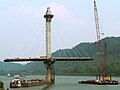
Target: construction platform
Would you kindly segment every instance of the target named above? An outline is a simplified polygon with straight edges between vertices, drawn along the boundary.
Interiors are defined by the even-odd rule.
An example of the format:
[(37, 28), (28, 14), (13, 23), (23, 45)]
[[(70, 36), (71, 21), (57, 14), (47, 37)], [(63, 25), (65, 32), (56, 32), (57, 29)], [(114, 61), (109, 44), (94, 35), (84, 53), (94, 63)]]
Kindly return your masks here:
[(47, 83), (45, 80), (41, 79), (36, 79), (26, 80), (22, 79), (19, 77), (15, 77), (15, 79), (10, 82), (10, 88), (18, 88), (31, 87), (37, 86), (46, 85)]
[(78, 81), (79, 84), (89, 84), (102, 85), (118, 85), (119, 83), (119, 82), (114, 80), (110, 81), (103, 81), (99, 80), (101, 81), (97, 80), (89, 80), (85, 81)]
[(5, 59), (4, 62), (16, 62), (29, 61), (47, 61), (51, 60), (56, 61), (89, 61), (94, 59), (90, 57), (53, 57), (49, 59), (45, 58), (34, 58), (28, 57), (30, 58), (17, 58), (9, 59)]
[(119, 81), (113, 80), (112, 81), (112, 77), (110, 75), (106, 74), (103, 76), (100, 75), (95, 77), (97, 78), (94, 80), (80, 81), (77, 82), (80, 84), (90, 84), (103, 85), (118, 85), (119, 83)]

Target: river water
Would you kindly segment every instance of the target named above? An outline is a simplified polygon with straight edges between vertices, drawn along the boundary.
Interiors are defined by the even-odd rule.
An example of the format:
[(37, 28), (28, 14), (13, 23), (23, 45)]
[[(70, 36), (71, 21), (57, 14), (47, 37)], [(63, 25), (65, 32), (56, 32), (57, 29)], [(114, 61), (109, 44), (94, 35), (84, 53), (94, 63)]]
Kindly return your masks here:
[[(102, 86), (96, 85), (80, 84), (78, 84), (79, 79), (80, 81), (83, 80), (91, 80), (95, 79), (95, 77), (81, 76), (56, 76), (56, 83), (54, 85), (48, 86), (45, 85), (41, 86), (26, 88), (8, 89), (11, 90), (120, 90), (120, 84), (118, 85), (100, 85)], [(8, 88), (9, 88), (9, 84), (12, 79), (14, 79), (14, 77), (10, 77), (0, 76), (0, 80), (2, 80), (4, 82), (5, 90)], [(44, 76), (27, 76), (23, 78), (26, 79), (33, 79), (42, 78), (43, 80)], [(120, 77), (113, 77), (114, 80), (116, 80), (120, 81)]]

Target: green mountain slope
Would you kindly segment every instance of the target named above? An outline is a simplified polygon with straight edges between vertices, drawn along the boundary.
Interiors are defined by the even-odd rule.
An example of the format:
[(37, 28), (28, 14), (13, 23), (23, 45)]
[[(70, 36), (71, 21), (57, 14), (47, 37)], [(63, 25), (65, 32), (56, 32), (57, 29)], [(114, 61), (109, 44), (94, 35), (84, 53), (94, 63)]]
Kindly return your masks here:
[[(93, 61), (87, 62), (81, 62), (83, 61), (77, 62), (61, 62), (61, 64), (60, 66), (60, 63), (56, 63), (56, 69), (58, 72), (58, 74), (63, 74), (62, 73), (64, 74), (71, 75), (75, 74), (73, 75), (96, 75), (94, 74), (99, 73), (99, 61), (97, 57), (97, 47), (96, 42), (94, 43), (82, 43), (72, 48), (72, 49), (77, 48), (77, 50), (79, 50), (81, 46), (88, 54), (88, 55), (93, 57), (94, 59)], [(120, 76), (120, 37), (108, 37), (104, 39), (103, 39), (107, 44), (107, 55), (108, 53), (107, 59), (108, 57), (107, 64), (107, 69), (108, 73), (110, 73), (112, 75), (116, 76)], [(54, 53), (55, 56), (59, 55), (58, 54), (58, 52), (64, 53), (62, 52), (67, 50), (61, 50)], [(59, 67), (61, 66), (61, 68)], [(60, 73), (59, 72), (60, 69)]]
[[(75, 56), (77, 53), (77, 55), (82, 56), (86, 56), (86, 53), (84, 52), (87, 52), (87, 56), (88, 55), (94, 58), (94, 60), (92, 61), (85, 61), (87, 62), (82, 61), (76, 62), (77, 61), (67, 62), (56, 62), (55, 65), (55, 73), (58, 75), (95, 75), (99, 73), (99, 61), (97, 57), (97, 47), (96, 42), (92, 43), (86, 42), (88, 43), (81, 43), (70, 49), (62, 49), (58, 50), (52, 54), (54, 55), (52, 56)], [(108, 57), (107, 64), (107, 71), (112, 75), (116, 76), (120, 76), (120, 37), (108, 37), (103, 39), (107, 44), (107, 59)], [(2, 64), (0, 61), (0, 70), (2, 70), (2, 72), (0, 72), (0, 75), (3, 72), (8, 72), (10, 71), (14, 73), (23, 74), (33, 74), (31, 75), (40, 74), (45, 74), (46, 70), (44, 65), (43, 62), (31, 62), (25, 65), (14, 64), (8, 63), (7, 64), (2, 62)], [(72, 51), (76, 51), (76, 54), (74, 52)]]
[(8, 63), (0, 62), (0, 75), (7, 75), (7, 73), (10, 73), (12, 71), (17, 70), (23, 67), (23, 65), (14, 63)]

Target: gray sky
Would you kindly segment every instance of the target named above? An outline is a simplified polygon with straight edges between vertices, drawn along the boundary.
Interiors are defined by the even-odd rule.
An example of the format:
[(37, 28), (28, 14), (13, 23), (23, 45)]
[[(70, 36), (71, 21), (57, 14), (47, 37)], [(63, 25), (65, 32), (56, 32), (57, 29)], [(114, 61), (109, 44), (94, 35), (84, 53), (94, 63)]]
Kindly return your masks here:
[[(95, 23), (94, 24), (93, 0), (0, 0), (0, 59), (2, 59), (14, 57), (27, 57), (31, 56), (34, 57), (38, 57), (41, 55), (45, 54), (45, 20), (43, 17), (48, 6), (50, 7), (52, 12), (54, 15), (54, 17), (52, 21), (52, 51), (56, 51), (57, 49), (70, 48), (82, 42), (92, 42), (96, 40)], [(96, 0), (99, 14), (101, 32), (104, 32), (104, 37), (109, 36), (120, 36), (120, 11), (119, 7), (120, 1), (118, 0)]]

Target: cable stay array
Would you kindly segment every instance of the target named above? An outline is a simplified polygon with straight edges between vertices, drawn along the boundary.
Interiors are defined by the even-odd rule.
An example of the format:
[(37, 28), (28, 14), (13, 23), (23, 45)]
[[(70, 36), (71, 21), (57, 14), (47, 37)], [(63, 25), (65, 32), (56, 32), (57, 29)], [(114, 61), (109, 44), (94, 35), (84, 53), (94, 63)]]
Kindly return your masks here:
[[(36, 55), (39, 59), (40, 55), (40, 51), (41, 53), (44, 52), (45, 52), (45, 47), (44, 49), (45, 43), (45, 39), (41, 38), (40, 40), (40, 37), (44, 37), (45, 31), (41, 26), (40, 29), (41, 30), (32, 30), (34, 31), (27, 33), (29, 34), (25, 36), (27, 37), (23, 40), (23, 42), (19, 44), (16, 48), (12, 49), (11, 48), (11, 52), (9, 56), (12, 56), (13, 58), (13, 54), (15, 56), (20, 56), (20, 58), (24, 56), (24, 57), (28, 58), (32, 58), (32, 56), (34, 56), (33, 59)], [(80, 44), (70, 49), (60, 49), (55, 51), (57, 52), (53, 52), (52, 57), (82, 57), (84, 56), (89, 57), (89, 56), (85, 50), (83, 50), (85, 49), (81, 47)], [(53, 37), (55, 36), (59, 36), (57, 35), (55, 35), (57, 30), (58, 34), (60, 34), (58, 35), (62, 37), (57, 37), (58, 38), (57, 41), (55, 37), (54, 39), (52, 38), (54, 43), (60, 42), (60, 44), (61, 46), (66, 45), (70, 45), (68, 44), (72, 43), (70, 36), (66, 33), (65, 32), (65, 31), (61, 29), (59, 25), (56, 22), (56, 24), (53, 28), (53, 33), (52, 31)], [(64, 40), (62, 40), (59, 38), (64, 37)], [(45, 56), (44, 54), (43, 56)], [(55, 54), (56, 53), (58, 54)]]
[[(68, 49), (60, 49), (59, 47), (59, 50), (55, 50), (57, 51), (53, 53), (53, 56), (56, 57), (85, 57), (83, 56), (89, 57), (88, 53), (84, 50), (85, 49), (81, 47), (80, 44), (72, 48)], [(61, 46), (64, 45), (68, 45), (72, 43), (73, 42), (71, 38), (73, 37), (70, 38), (69, 34), (64, 31), (66, 30), (62, 30), (59, 25), (55, 22), (56, 25), (54, 25), (52, 35), (53, 33), (54, 40), (53, 42), (55, 43), (59, 43)], [(65, 40), (59, 39), (56, 40), (55, 36), (58, 36), (59, 36), (60, 39), (61, 37)], [(57, 35), (54, 35), (54, 33), (56, 33), (56, 34)], [(56, 31), (59, 32), (57, 33), (56, 32)]]

